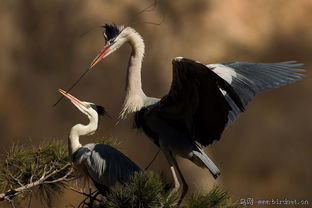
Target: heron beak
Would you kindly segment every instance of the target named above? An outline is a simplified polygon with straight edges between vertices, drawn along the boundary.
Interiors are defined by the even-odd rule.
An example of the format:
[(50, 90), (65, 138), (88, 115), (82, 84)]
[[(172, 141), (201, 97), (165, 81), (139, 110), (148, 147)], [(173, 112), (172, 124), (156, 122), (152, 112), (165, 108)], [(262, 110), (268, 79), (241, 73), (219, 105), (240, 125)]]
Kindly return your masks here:
[(93, 68), (94, 66), (102, 60), (109, 51), (109, 49), (111, 45), (107, 44), (109, 45), (105, 45), (103, 48), (94, 59), (90, 65), (89, 69)]
[(60, 89), (58, 91), (67, 98), (75, 104), (79, 105), (80, 106), (86, 107), (80, 100), (70, 94), (65, 92), (64, 90)]

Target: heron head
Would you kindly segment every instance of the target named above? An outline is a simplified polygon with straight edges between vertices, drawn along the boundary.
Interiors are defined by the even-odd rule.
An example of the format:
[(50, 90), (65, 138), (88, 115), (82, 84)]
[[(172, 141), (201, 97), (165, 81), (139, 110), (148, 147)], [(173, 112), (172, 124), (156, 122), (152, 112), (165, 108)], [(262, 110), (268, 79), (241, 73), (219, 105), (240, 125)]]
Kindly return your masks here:
[(130, 28), (129, 27), (119, 26), (106, 24), (102, 26), (104, 29), (103, 34), (105, 41), (104, 47), (102, 49), (94, 59), (91, 64), (89, 68), (92, 68), (103, 59), (118, 49), (125, 43), (128, 41), (129, 30)]
[(89, 119), (93, 118), (97, 120), (99, 115), (105, 115), (106, 112), (105, 111), (104, 107), (97, 105), (96, 104), (84, 101), (81, 101), (77, 98), (61, 89), (59, 89), (59, 92), (65, 96), (67, 98), (83, 113), (88, 116)]

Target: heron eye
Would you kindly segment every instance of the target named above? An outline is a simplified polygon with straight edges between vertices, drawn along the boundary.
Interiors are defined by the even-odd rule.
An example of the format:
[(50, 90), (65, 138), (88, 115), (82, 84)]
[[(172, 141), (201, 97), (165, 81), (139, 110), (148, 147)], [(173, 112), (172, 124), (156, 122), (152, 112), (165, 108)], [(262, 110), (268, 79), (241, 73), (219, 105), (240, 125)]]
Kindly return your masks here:
[(111, 45), (116, 43), (116, 38), (114, 39), (112, 39), (108, 41), (108, 45), (109, 43)]

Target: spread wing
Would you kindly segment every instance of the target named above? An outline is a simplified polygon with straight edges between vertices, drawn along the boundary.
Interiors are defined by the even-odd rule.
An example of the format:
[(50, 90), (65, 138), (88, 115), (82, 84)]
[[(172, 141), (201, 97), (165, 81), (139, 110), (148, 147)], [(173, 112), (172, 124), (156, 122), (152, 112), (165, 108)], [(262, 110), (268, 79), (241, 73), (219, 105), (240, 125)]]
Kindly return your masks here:
[(221, 89), (226, 92), (241, 111), (244, 109), (243, 104), (231, 85), (206, 66), (198, 62), (184, 58), (177, 58), (173, 60), (173, 79), (170, 91), (159, 103), (159, 116), (174, 125), (179, 125), (179, 128), (183, 127), (187, 128), (191, 135), (190, 136), (195, 140), (205, 146), (211, 143), (215, 140), (219, 140), (222, 133), (228, 120), (228, 115), (231, 110), (231, 106), (227, 101), (220, 90)]
[(103, 144), (88, 144), (81, 148), (80, 152), (84, 152), (83, 158), (86, 158), (82, 161), (88, 172), (90, 177), (96, 182), (108, 186), (112, 185), (118, 182), (123, 182), (127, 181), (132, 174), (137, 171), (142, 170), (138, 166), (122, 153), (114, 148)]
[(173, 79), (170, 91), (159, 103), (159, 115), (167, 121), (173, 124), (185, 127), (190, 133), (191, 138), (205, 146), (212, 143), (215, 140), (219, 140), (224, 128), (236, 119), (239, 114), (255, 94), (267, 90), (290, 83), (302, 78), (301, 70), (294, 68), (302, 66), (293, 62), (273, 63), (274, 64), (257, 63), (234, 63), (212, 64), (206, 66), (198, 62), (184, 58), (177, 58), (173, 60)]
[[(304, 72), (304, 70), (296, 68), (304, 65), (297, 63), (294, 61), (288, 61), (290, 62), (270, 63), (260, 63), (238, 62), (234, 62), (218, 64), (210, 64), (206, 66), (213, 69), (212, 70), (231, 85), (240, 98), (245, 107), (251, 99), (258, 93), (262, 92), (285, 85), (296, 81), (302, 78), (304, 75), (299, 72)], [(240, 113), (239, 109), (233, 101), (228, 94), (223, 91), (224, 96), (230, 105), (232, 109), (229, 113), (229, 120), (227, 126), (233, 122), (237, 119)]]

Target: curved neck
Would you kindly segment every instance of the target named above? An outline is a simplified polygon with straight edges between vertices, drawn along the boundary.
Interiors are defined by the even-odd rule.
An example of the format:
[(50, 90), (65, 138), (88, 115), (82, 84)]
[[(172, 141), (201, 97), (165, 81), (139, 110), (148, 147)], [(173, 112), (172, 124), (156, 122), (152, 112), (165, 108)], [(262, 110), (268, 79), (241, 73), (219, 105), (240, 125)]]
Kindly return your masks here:
[(137, 111), (141, 109), (144, 105), (144, 101), (146, 97), (142, 89), (141, 74), (142, 63), (144, 55), (144, 50), (145, 46), (142, 38), (137, 32), (131, 29), (128, 36), (128, 43), (132, 46), (132, 50), (128, 65), (127, 73), (126, 88), (126, 94), (123, 108), (121, 114), (121, 118), (124, 118), (129, 113)]
[(69, 154), (70, 156), (82, 146), (79, 140), (79, 137), (82, 136), (86, 135), (90, 135), (94, 134), (98, 126), (98, 120), (97, 118), (89, 117), (90, 121), (88, 125), (78, 124), (77, 124), (71, 128), (70, 134), (68, 140), (68, 146)]
[(142, 91), (141, 73), (142, 63), (144, 56), (144, 52), (145, 46), (142, 37), (136, 32), (135, 32), (129, 36), (128, 37), (128, 41), (132, 48), (131, 56), (130, 56), (128, 64), (127, 74), (127, 78), (126, 89), (127, 93), (137, 94), (144, 91)]

